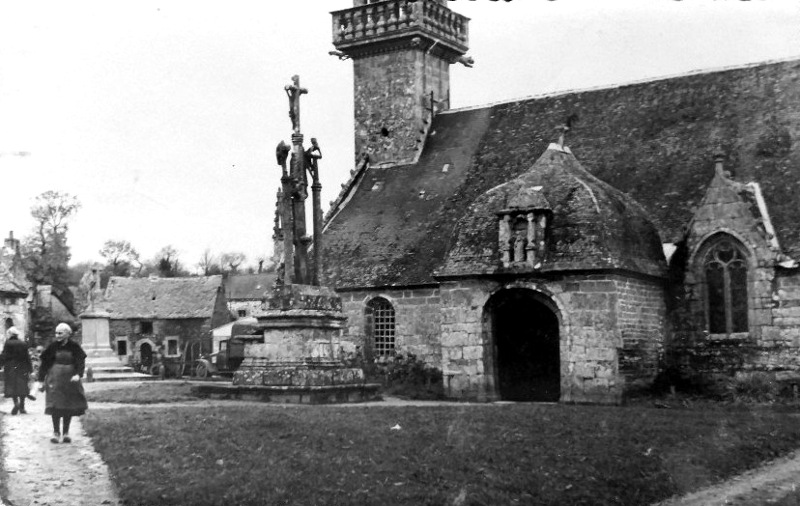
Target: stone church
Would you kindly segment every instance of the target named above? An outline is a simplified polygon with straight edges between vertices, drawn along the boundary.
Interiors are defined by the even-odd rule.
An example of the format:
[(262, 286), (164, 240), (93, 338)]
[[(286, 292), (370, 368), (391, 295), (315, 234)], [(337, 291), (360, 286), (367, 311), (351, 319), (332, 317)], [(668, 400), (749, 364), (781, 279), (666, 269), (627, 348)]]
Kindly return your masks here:
[(705, 384), (760, 370), (779, 380), (800, 379), (800, 205), (800, 61), (773, 62), (602, 89), (548, 95), (459, 110), (449, 109), (449, 65), (468, 64), (468, 19), (450, 10), (446, 0), (354, 0), (354, 7), (332, 13), (334, 53), (354, 67), (356, 165), (326, 217), (322, 246), (324, 282), (338, 289), (349, 319), (345, 337), (372, 359), (410, 353), (442, 371), (447, 396), (468, 399), (619, 403), (627, 394), (652, 385), (661, 374)]

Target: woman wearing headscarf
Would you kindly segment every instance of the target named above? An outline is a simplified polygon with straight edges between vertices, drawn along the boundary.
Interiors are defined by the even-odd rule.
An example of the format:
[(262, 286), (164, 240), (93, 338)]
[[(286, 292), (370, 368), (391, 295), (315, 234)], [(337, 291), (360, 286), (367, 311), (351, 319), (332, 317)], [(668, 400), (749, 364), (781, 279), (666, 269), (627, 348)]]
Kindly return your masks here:
[(43, 388), (46, 392), (46, 406), (45, 413), (51, 415), (54, 433), (51, 442), (56, 443), (70, 443), (69, 428), (72, 417), (84, 414), (88, 406), (81, 381), (84, 372), (86, 355), (80, 345), (70, 339), (72, 330), (68, 324), (59, 322), (55, 332), (55, 340), (42, 352), (38, 380), (44, 384)]
[(7, 340), (0, 356), (0, 365), (4, 365), (4, 396), (13, 398), (14, 405), (11, 414), (26, 413), (25, 406), (25, 400), (29, 393), (29, 380), (32, 367), (27, 344), (19, 339), (19, 331), (13, 326), (7, 330)]

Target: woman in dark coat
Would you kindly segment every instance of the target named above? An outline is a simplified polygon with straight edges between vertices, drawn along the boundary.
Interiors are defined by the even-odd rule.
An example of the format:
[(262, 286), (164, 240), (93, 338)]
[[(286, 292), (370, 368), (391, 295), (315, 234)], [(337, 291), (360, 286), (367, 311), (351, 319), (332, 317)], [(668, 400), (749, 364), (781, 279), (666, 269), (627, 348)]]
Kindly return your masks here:
[(25, 400), (29, 393), (29, 380), (32, 367), (27, 344), (20, 340), (18, 330), (12, 326), (7, 331), (8, 338), (0, 356), (0, 365), (4, 365), (4, 396), (13, 398), (14, 405), (11, 414), (26, 413), (25, 406)]
[(69, 428), (72, 417), (84, 414), (88, 406), (81, 381), (84, 372), (86, 355), (80, 345), (69, 339), (72, 333), (71, 328), (65, 323), (60, 323), (56, 328), (56, 339), (42, 352), (38, 381), (43, 382), (46, 393), (46, 405), (45, 414), (51, 414), (54, 432), (51, 442), (58, 443), (60, 438), (63, 443), (70, 443)]

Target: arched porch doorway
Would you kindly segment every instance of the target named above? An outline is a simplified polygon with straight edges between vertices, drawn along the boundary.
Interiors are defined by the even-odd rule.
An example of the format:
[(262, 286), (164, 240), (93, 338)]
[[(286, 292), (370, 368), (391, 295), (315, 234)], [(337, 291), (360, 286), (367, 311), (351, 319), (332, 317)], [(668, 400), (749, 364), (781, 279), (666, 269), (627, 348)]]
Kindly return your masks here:
[(560, 352), (559, 321), (554, 303), (535, 291), (519, 288), (509, 288), (496, 293), (490, 298), (485, 307), (488, 318), (489, 343), (492, 351), (495, 387), (501, 400), (544, 402), (557, 402), (560, 397)]

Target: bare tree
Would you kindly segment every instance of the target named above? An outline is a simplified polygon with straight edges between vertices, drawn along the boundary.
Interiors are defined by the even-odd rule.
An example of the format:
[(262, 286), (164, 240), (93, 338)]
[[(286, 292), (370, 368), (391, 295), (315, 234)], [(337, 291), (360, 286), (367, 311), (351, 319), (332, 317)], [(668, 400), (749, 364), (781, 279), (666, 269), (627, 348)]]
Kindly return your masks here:
[(205, 249), (201, 256), (200, 260), (197, 264), (197, 267), (201, 269), (203, 273), (203, 275), (208, 276), (222, 273), (219, 263), (219, 260), (216, 256), (212, 254), (210, 249)]
[(223, 269), (229, 270), (232, 273), (236, 273), (241, 265), (246, 259), (246, 255), (241, 252), (230, 252), (224, 253), (220, 256), (220, 263)]
[(141, 270), (141, 265), (138, 251), (133, 247), (129, 241), (119, 240), (107, 240), (99, 253), (106, 261), (109, 274), (115, 276), (125, 276), (130, 275), (133, 268), (137, 268), (137, 270)]

